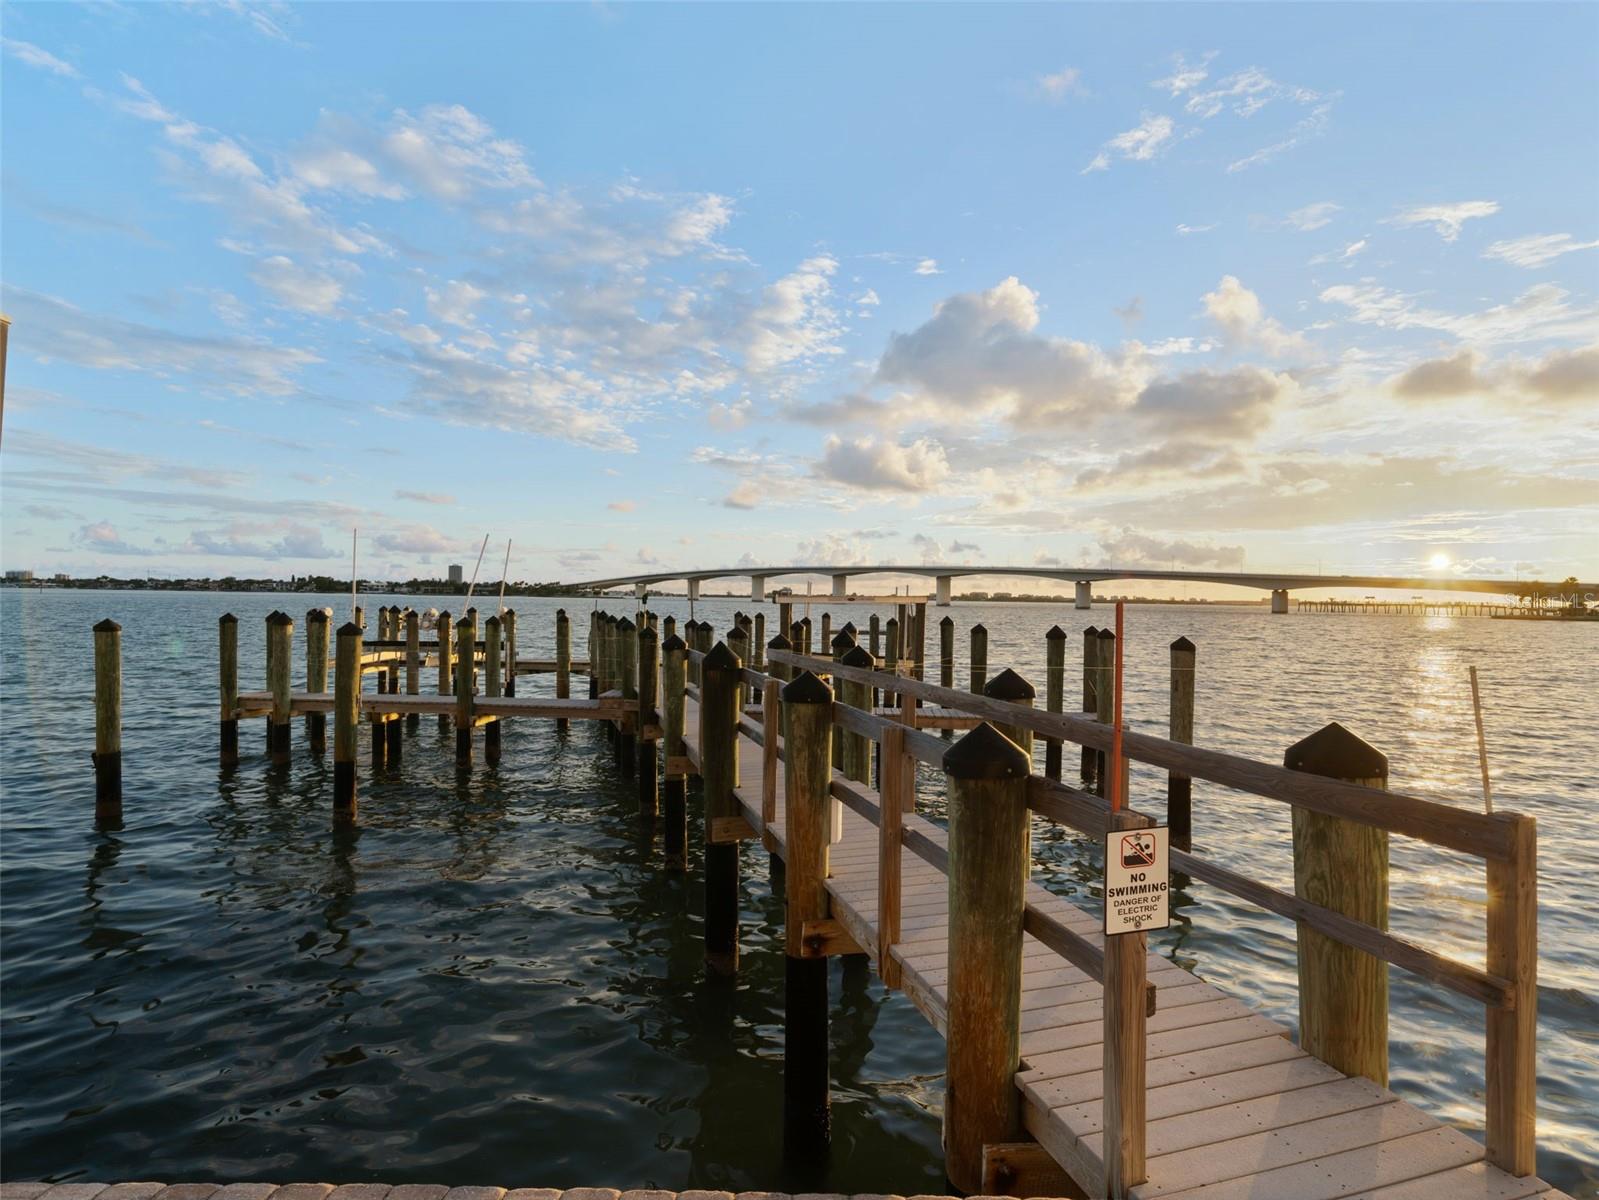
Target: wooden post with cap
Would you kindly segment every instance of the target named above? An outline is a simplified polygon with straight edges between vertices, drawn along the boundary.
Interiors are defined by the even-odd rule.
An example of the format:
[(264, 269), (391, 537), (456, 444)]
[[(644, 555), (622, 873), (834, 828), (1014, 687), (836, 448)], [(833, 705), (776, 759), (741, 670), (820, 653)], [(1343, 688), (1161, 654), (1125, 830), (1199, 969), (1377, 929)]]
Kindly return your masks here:
[(356, 785), (356, 765), (361, 687), (362, 629), (352, 621), (340, 627), (336, 636), (334, 694), (334, 786), (333, 807), (336, 820), (354, 820), (357, 808)]
[(659, 803), (658, 784), (658, 732), (659, 644), (657, 632), (646, 622), (637, 632), (636, 696), (638, 707), (636, 717), (637, 739), (637, 792), (640, 815), (653, 819), (656, 815)]
[(983, 694), (987, 679), (987, 631), (985, 626), (980, 623), (973, 626), (970, 632), (970, 691), (979, 695)]
[[(1361, 1075), (1384, 1087), (1388, 1078), (1388, 967), (1385, 961), (1300, 923), (1298, 927), (1298, 969), (1301, 1047), (1348, 1076)], [(1295, 893), (1300, 898), (1386, 931), (1388, 925), (1389, 838), (1386, 830), (1294, 806), (1292, 813)], [(1387, 757), (1335, 721), (1286, 750), (1283, 765), (1289, 769), (1386, 790), (1388, 775)]]
[(949, 689), (954, 688), (954, 658), (955, 632), (953, 618), (947, 615), (939, 622), (940, 638), (940, 686)]
[(1020, 1093), (1014, 1081), (1020, 1062), (1023, 913), (1027, 872), (1027, 755), (986, 721), (956, 741), (943, 756), (949, 794), (947, 1057), (944, 1139), (947, 1175), (956, 1188), (971, 1194), (981, 1190), (984, 1145), (1018, 1140), (1021, 1130)]
[[(570, 699), (571, 651), (571, 623), (565, 609), (557, 609), (555, 620), (555, 694), (558, 699)], [(556, 725), (558, 731), (567, 731), (569, 723), (566, 718), (558, 718)], [(592, 660), (589, 667), (592, 672)]]
[(784, 874), (785, 902), (784, 1115), (785, 1150), (794, 1155), (825, 1147), (830, 1137), (828, 1026), (828, 958), (807, 953), (804, 936), (805, 923), (827, 919), (830, 910), (826, 882), (829, 873), (831, 752), (833, 693), (826, 683), (809, 671), (802, 671), (782, 689), (782, 703), (787, 729), (784, 764), (786, 861)]
[[(1169, 736), (1172, 741), (1192, 745), (1194, 736), (1195, 675), (1196, 647), (1187, 637), (1179, 637), (1170, 645), (1170, 685)], [(1167, 794), (1167, 821), (1173, 846), (1186, 850), (1191, 847), (1192, 819), (1191, 813), (1192, 781), (1189, 776), (1173, 771), (1168, 773)]]
[(686, 749), (684, 744), (685, 722), (686, 661), (687, 645), (681, 637), (672, 632), (660, 643), (662, 665), (661, 682), (662, 725), (665, 755), (663, 854), (669, 869), (682, 870), (686, 868), (686, 793), (687, 777), (684, 768)]
[[(311, 694), (326, 694), (328, 690), (328, 676), (330, 656), (331, 610), (324, 608), (311, 608), (306, 615), (306, 691)], [(307, 713), (305, 724), (308, 747), (313, 754), (322, 755), (326, 750), (326, 713)]]
[[(420, 644), (420, 614), (414, 609), (408, 609), (405, 616), (406, 660), (406, 694), (415, 696), (420, 694), (420, 676), (422, 660)], [(420, 714), (412, 713), (407, 716), (405, 723), (407, 728), (414, 731), (420, 726)]]
[[(1063, 712), (1064, 694), (1066, 632), (1055, 624), (1046, 634), (1046, 710), (1057, 714)], [(1062, 753), (1062, 739), (1048, 736), (1046, 740), (1044, 775), (1050, 779), (1057, 780), (1061, 779)]]
[(224, 767), (236, 766), (239, 760), (238, 739), (238, 691), (237, 617), (227, 612), (219, 620), (219, 683), (220, 699), (219, 762)]
[(473, 754), (472, 734), (474, 725), (475, 655), (476, 630), (474, 610), (469, 609), (455, 625), (456, 641), (455, 715), (456, 747), (455, 761), (457, 769), (471, 769)]
[[(487, 617), (485, 622), (484, 675), (484, 695), (489, 698), (499, 698), (502, 694), (503, 624), (498, 615)], [(500, 762), (502, 753), (502, 719), (493, 717), (484, 724), (484, 744), (485, 762), (490, 766), (496, 766)]]
[[(1098, 708), (1096, 686), (1099, 649), (1099, 628), (1090, 625), (1083, 632), (1083, 712), (1097, 714)], [(1097, 777), (1098, 752), (1085, 744), (1081, 749), (1080, 778), (1084, 784), (1092, 787)]]
[(271, 763), (281, 766), (290, 762), (291, 746), (291, 645), (293, 621), (287, 613), (278, 611), (267, 617), (268, 665), (268, 689), (271, 693), (270, 734), (268, 741)]
[[(636, 704), (638, 697), (637, 671), (638, 661), (638, 632), (636, 624), (631, 618), (624, 616), (616, 622), (613, 635), (614, 661), (621, 697)], [(631, 776), (637, 767), (637, 713), (623, 715), (617, 730), (617, 762), (624, 777)]]
[(701, 662), (700, 725), (701, 775), (704, 801), (705, 921), (705, 958), (709, 971), (725, 976), (736, 972), (738, 963), (739, 849), (738, 841), (718, 841), (713, 837), (718, 819), (739, 816), (739, 807), (733, 793), (739, 781), (738, 696), (742, 664), (725, 642), (718, 642)]
[[(436, 622), (437, 668), (437, 692), (441, 697), (454, 695), (455, 683), (453, 664), (453, 628), (451, 614), (447, 611), (441, 611)], [(437, 716), (440, 733), (447, 733), (451, 726), (451, 715), (442, 712)]]

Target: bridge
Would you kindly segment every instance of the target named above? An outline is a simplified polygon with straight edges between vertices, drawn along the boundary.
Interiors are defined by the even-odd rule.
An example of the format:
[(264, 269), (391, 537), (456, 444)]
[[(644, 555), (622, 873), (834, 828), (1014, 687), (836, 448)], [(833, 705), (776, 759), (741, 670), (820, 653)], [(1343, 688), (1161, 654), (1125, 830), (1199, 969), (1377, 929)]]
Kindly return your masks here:
[[(752, 600), (765, 600), (769, 580), (799, 575), (831, 577), (831, 598), (843, 600), (850, 594), (849, 581), (858, 576), (885, 575), (916, 576), (935, 579), (937, 606), (950, 605), (954, 578), (975, 576), (1023, 578), (1067, 582), (1075, 585), (1075, 609), (1090, 609), (1094, 583), (1113, 580), (1130, 580), (1211, 583), (1259, 589), (1270, 593), (1273, 613), (1288, 612), (1288, 591), (1330, 587), (1416, 591), (1426, 589), (1511, 595), (1521, 582), (1504, 579), (1467, 579), (1436, 576), (1400, 577), (1152, 569), (1145, 567), (1045, 567), (926, 564), (922, 565), (820, 565), (741, 567), (679, 571), (664, 571), (577, 582), (568, 586), (599, 591), (631, 586), (638, 595), (661, 583), (685, 582), (689, 598), (698, 599), (703, 581), (747, 576)], [(1599, 595), (1599, 583), (1578, 583), (1574, 590), (1585, 596)]]

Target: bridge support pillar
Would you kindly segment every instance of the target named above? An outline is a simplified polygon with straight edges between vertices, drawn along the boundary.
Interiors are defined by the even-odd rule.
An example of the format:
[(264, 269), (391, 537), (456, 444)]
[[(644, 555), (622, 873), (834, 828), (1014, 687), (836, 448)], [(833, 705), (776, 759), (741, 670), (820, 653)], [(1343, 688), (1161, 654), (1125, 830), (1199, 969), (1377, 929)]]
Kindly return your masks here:
[(952, 577), (947, 575), (936, 577), (936, 593), (935, 602), (938, 607), (950, 607), (952, 600)]
[(1078, 610), (1087, 610), (1092, 608), (1092, 594), (1093, 582), (1084, 580), (1075, 582), (1075, 599), (1074, 608)]
[(833, 574), (832, 579), (832, 599), (844, 599), (847, 595), (848, 574)]
[(1288, 589), (1274, 589), (1271, 593), (1271, 613), (1276, 614), (1285, 614), (1289, 611), (1288, 606)]
[(765, 594), (766, 577), (762, 575), (751, 575), (751, 585), (750, 600), (759, 603), (765, 600)]
[(696, 601), (700, 598), (700, 591), (701, 581), (696, 579), (691, 579), (686, 581), (687, 587), (687, 595), (689, 600)]

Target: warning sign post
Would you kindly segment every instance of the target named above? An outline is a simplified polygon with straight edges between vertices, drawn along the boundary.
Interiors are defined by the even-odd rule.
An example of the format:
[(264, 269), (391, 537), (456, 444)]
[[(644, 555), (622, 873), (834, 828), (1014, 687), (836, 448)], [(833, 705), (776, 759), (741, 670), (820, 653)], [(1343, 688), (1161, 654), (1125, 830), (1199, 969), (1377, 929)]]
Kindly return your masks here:
[(1106, 865), (1104, 887), (1104, 934), (1111, 935), (1167, 928), (1169, 924), (1169, 904), (1168, 830), (1164, 826), (1135, 830), (1112, 831), (1106, 834)]

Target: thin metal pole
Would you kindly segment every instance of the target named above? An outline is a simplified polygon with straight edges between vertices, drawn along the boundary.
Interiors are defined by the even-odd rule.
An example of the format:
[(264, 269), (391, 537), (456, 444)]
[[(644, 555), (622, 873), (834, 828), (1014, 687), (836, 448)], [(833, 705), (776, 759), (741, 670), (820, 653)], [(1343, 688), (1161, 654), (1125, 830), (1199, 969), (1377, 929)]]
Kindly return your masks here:
[(1485, 810), (1490, 815), (1493, 811), (1493, 805), (1487, 756), (1477, 668), (1473, 665), (1469, 669), (1476, 733)]
[(357, 591), (356, 562), (358, 527), (352, 527), (352, 567), (351, 590), (351, 620), (355, 619)]
[(1122, 794), (1123, 774), (1123, 727), (1122, 704), (1124, 636), (1124, 602), (1119, 599), (1116, 603), (1116, 636), (1115, 640), (1113, 734), (1110, 771), (1111, 777), (1108, 792), (1111, 811), (1119, 811), (1125, 799)]
[(490, 535), (486, 532), (469, 586), (467, 594), (467, 599), (471, 598), (487, 544)]
[(503, 602), (512, 543), (508, 537), (504, 564), (502, 568), (502, 578), (500, 586), (498, 608), (499, 614), (503, 619), (504, 609)]

